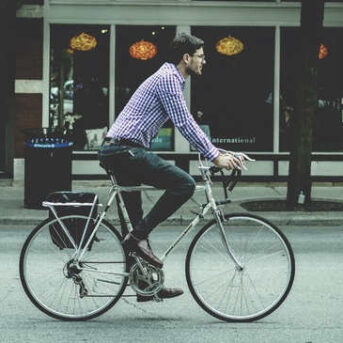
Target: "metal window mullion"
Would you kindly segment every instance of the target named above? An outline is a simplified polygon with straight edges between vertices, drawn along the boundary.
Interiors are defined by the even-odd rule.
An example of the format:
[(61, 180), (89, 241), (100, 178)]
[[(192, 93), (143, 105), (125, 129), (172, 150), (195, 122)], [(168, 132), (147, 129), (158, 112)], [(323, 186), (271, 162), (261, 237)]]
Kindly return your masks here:
[[(189, 153), (190, 151), (190, 146), (188, 142), (175, 127), (174, 129), (174, 141), (175, 151), (179, 153)], [(186, 83), (184, 93), (187, 106), (191, 111), (191, 81), (189, 77), (186, 81)], [(180, 33), (183, 32), (191, 34), (191, 27), (187, 25), (188, 26), (183, 26), (179, 25), (181, 26), (176, 26), (176, 33)]]
[(279, 137), (280, 129), (279, 131), (280, 117), (280, 77), (280, 26), (275, 26), (275, 36), (274, 59), (274, 80), (273, 113), (273, 153), (279, 153)]
[(109, 127), (111, 126), (114, 121), (115, 115), (115, 55), (116, 33), (116, 29), (115, 25), (112, 24), (110, 27), (110, 35), (109, 64), (109, 116)]
[(42, 127), (49, 127), (49, 111), (50, 101), (49, 97), (50, 91), (50, 23), (47, 15), (49, 8), (47, 4), (45, 4), (44, 7), (43, 30), (43, 81), (42, 79), (43, 84), (42, 105)]

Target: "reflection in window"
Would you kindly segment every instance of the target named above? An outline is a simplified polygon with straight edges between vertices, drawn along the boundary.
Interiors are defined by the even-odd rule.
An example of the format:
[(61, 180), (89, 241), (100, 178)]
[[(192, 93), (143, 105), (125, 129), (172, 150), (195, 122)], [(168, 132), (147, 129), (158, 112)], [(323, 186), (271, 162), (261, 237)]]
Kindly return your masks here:
[[(176, 32), (175, 27), (161, 26), (116, 26), (116, 56), (115, 107), (115, 116), (119, 114), (135, 91), (144, 80), (159, 69), (166, 59), (166, 55), (168, 46), (174, 37)], [(167, 122), (152, 142), (152, 150), (166, 151), (174, 149), (174, 130), (171, 123)]]
[(108, 121), (109, 57), (109, 26), (83, 25), (51, 25), (51, 53), (50, 76), (50, 106), (49, 123), (50, 127), (64, 127), (72, 130), (72, 138), (74, 142), (74, 150), (97, 150), (107, 129)]
[[(313, 151), (324, 152), (342, 151), (343, 147), (343, 102), (343, 48), (342, 44), (343, 36), (343, 29), (331, 28), (324, 28), (322, 38), (322, 43), (325, 49), (318, 53), (319, 63), (318, 68), (318, 81), (319, 89), (317, 109), (314, 115), (313, 140)], [(289, 119), (294, 111), (295, 97), (294, 91), (295, 79), (295, 62), (296, 55), (299, 50), (299, 28), (284, 28), (281, 32), (281, 67), (280, 72), (281, 82), (280, 105), (280, 147), (281, 151), (289, 151), (290, 147), (290, 137), (289, 133), (290, 127)]]
[[(273, 99), (272, 101), (274, 58), (274, 28), (192, 27), (192, 33), (205, 41), (205, 47), (206, 63), (201, 77), (193, 77), (191, 83), (192, 87), (191, 106), (192, 112), (198, 122), (203, 125), (208, 125), (212, 141), (217, 146), (231, 150), (258, 151), (272, 151), (273, 141)], [(221, 54), (216, 51), (216, 45), (222, 38), (230, 36), (243, 43), (244, 47), (240, 53), (231, 56)]]

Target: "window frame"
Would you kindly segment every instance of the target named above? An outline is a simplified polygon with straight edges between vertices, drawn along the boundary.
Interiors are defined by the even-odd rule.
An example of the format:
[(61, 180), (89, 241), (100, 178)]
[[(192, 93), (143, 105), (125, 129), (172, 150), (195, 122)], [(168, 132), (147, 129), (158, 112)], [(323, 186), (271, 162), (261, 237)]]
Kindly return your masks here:
[[(145, 3), (141, 1), (122, 1), (114, 2), (110, 1), (97, 4), (97, 0), (84, 4), (79, 0), (69, 0), (70, 4), (60, 0), (46, 0), (43, 6), (44, 11), (43, 50), (43, 90), (42, 127), (48, 126), (49, 96), (50, 44), (50, 24), (85, 24), (110, 25), (109, 88), (109, 123), (113, 122), (115, 105), (114, 90), (115, 68), (115, 26), (129, 23), (133, 25), (175, 25), (177, 32), (182, 31), (190, 32), (190, 27), (200, 25), (221, 26), (225, 25), (236, 26), (270, 26), (275, 28), (275, 37), (274, 90), (275, 99), (279, 99), (280, 89), (280, 28), (284, 26), (300, 26), (300, 3), (277, 0), (273, 2), (258, 2), (250, 3), (235, 1), (221, 2), (211, 1), (170, 1), (166, 2), (152, 1)], [(343, 27), (343, 3), (325, 3), (324, 27)], [(279, 152), (279, 101), (274, 101), (274, 108), (273, 151), (262, 154), (289, 154)], [(174, 139), (174, 151), (162, 153), (192, 153), (189, 148), (189, 144), (185, 144), (185, 140), (177, 130), (175, 130)], [(190, 81), (188, 81), (185, 91), (186, 103), (190, 106)], [(77, 151), (78, 154), (94, 154), (97, 152), (85, 151)], [(155, 16), (157, 8), (161, 14), (157, 20)], [(132, 19), (132, 10), (137, 14)], [(206, 19), (202, 13), (207, 13)], [(93, 6), (97, 7), (95, 12)]]

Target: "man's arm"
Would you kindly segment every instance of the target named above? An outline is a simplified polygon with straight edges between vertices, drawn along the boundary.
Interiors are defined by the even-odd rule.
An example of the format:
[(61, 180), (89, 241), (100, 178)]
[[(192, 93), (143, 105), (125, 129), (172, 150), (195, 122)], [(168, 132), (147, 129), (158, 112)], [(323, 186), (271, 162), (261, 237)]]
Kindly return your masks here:
[(206, 158), (211, 161), (212, 161), (220, 155), (218, 150), (210, 141), (194, 119), (187, 108), (183, 93), (180, 85), (175, 75), (168, 75), (161, 79), (158, 89), (158, 95), (163, 107), (175, 126), (188, 141), (193, 146)]
[(174, 75), (169, 75), (166, 77), (161, 79), (158, 89), (158, 94), (161, 101), (162, 105), (175, 126), (180, 132), (189, 142), (193, 146), (206, 158), (211, 161), (217, 166), (221, 168), (231, 169), (236, 168), (240, 169), (243, 165), (243, 161), (232, 154), (221, 154), (217, 148), (213, 145), (191, 115), (187, 107), (182, 90), (178, 81)]

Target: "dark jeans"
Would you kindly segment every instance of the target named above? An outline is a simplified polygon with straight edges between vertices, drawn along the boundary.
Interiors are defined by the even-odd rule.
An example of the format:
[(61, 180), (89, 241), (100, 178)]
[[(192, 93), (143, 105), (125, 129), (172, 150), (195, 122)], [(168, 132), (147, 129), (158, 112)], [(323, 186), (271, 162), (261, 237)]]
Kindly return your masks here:
[[(99, 150), (99, 159), (106, 168), (113, 171), (119, 185), (126, 186), (137, 186), (143, 184), (153, 186), (159, 189), (165, 189), (164, 193), (151, 210), (143, 219), (142, 201), (140, 192), (123, 192), (122, 195), (131, 221), (134, 228), (134, 233), (140, 238), (146, 237), (157, 225), (165, 220), (187, 201), (193, 195), (195, 188), (195, 181), (189, 174), (153, 153), (143, 148), (104, 143)], [(122, 225), (123, 235), (127, 232), (120, 209), (118, 210)]]

